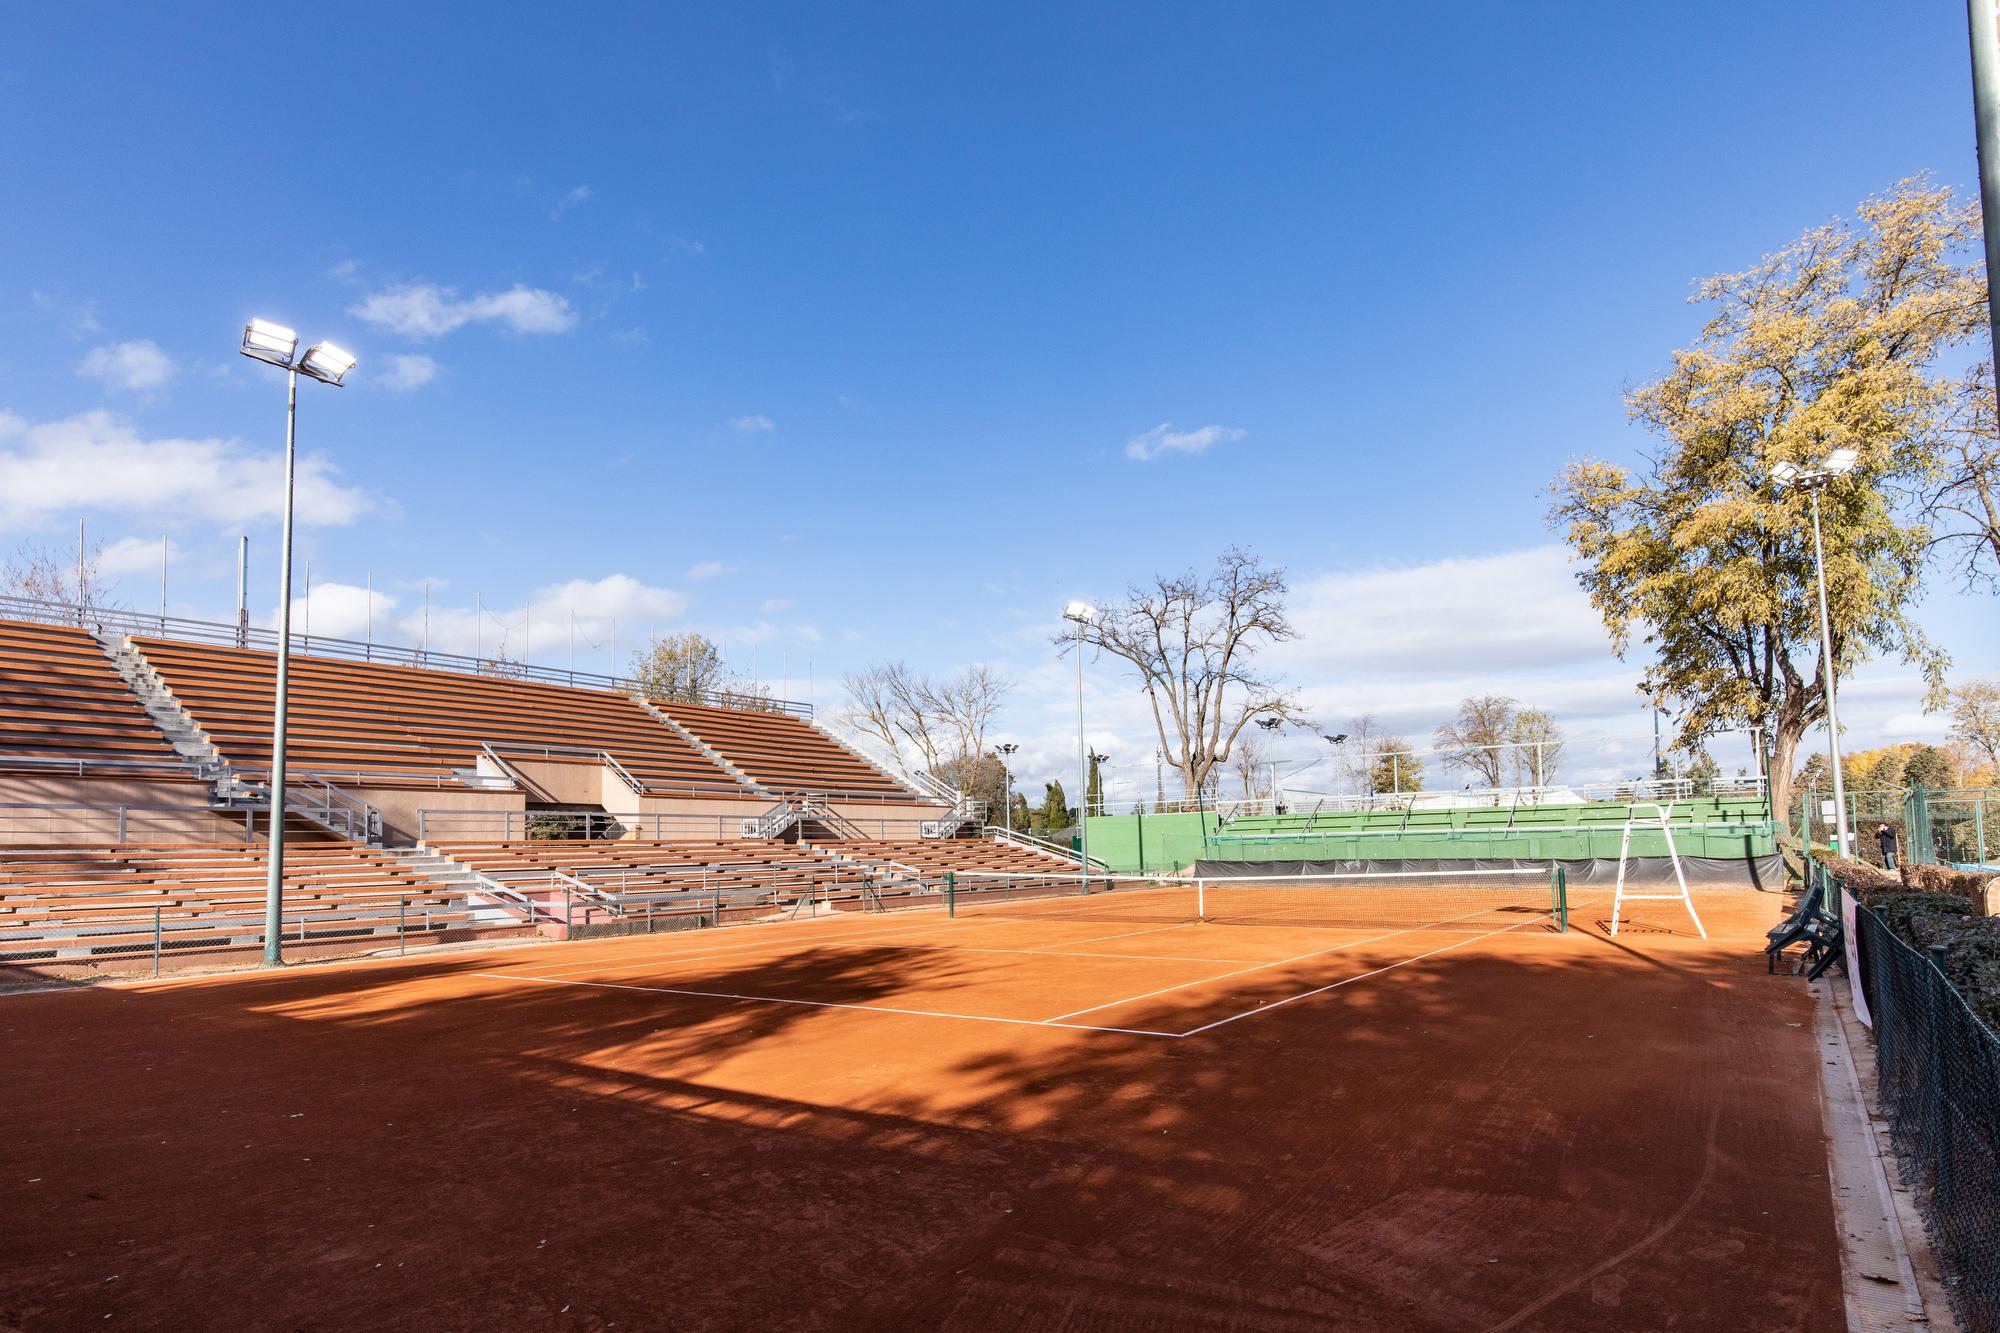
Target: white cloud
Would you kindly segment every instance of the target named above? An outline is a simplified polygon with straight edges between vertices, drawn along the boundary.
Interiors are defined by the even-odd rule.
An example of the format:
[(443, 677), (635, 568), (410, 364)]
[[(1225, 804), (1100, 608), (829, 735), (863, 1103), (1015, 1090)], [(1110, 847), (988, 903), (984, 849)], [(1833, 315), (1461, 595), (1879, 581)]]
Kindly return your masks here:
[(1242, 429), (1211, 424), (1191, 431), (1181, 432), (1174, 431), (1170, 423), (1162, 423), (1145, 433), (1131, 437), (1126, 443), (1124, 452), (1127, 457), (1139, 461), (1153, 461), (1170, 452), (1198, 455), (1218, 443), (1240, 440), (1248, 433)]
[(1485, 556), (1331, 573), (1294, 584), (1291, 615), (1300, 638), (1274, 649), (1274, 658), (1301, 672), (1351, 677), (1358, 672), (1393, 673), (1396, 679), (1454, 676), (1499, 668), (1540, 667), (1610, 656), (1609, 641), (1600, 619), (1573, 578), (1565, 549), (1551, 545)]
[[(162, 538), (129, 536), (108, 544), (102, 549), (99, 559), (99, 573), (113, 580), (123, 575), (144, 573), (157, 576), (160, 567)], [(184, 553), (180, 546), (168, 540), (166, 544), (169, 566)]]
[(790, 610), (795, 603), (790, 598), (769, 598), (760, 604), (760, 612), (767, 614), (775, 614)]
[(454, 289), (433, 284), (411, 284), (375, 293), (347, 309), (349, 313), (370, 323), (407, 336), (438, 337), (472, 323), (495, 322), (522, 333), (562, 333), (574, 327), (578, 317), (567, 299), (559, 294), (518, 284), (506, 291), (460, 299)]
[(708, 560), (695, 563), (686, 576), (692, 581), (699, 581), (734, 572), (733, 568), (720, 561)]
[(422, 355), (394, 355), (387, 358), (387, 372), (378, 378), (387, 388), (399, 391), (410, 391), (429, 383), (435, 379), (439, 371), (438, 363), (432, 358)]
[(579, 185), (567, 192), (554, 206), (551, 213), (552, 219), (559, 220), (570, 210), (588, 201), (592, 196), (592, 189), (587, 185)]
[[(254, 451), (241, 441), (222, 439), (144, 439), (128, 419), (100, 410), (56, 422), (32, 423), (0, 411), (0, 526), (32, 526), (62, 513), (85, 509), (203, 519), (232, 525), (277, 517), (282, 507), (282, 457), (278, 451)], [(338, 484), (338, 470), (322, 455), (303, 454), (297, 464), (297, 514), (307, 524), (347, 524), (373, 504), (367, 492)]]
[(62, 293), (52, 293), (37, 289), (30, 292), (30, 299), (36, 307), (57, 317), (65, 323), (71, 336), (79, 338), (101, 332), (102, 326), (96, 315), (95, 301), (74, 299)]
[(734, 418), (729, 423), (732, 429), (740, 433), (755, 433), (768, 432), (775, 429), (775, 424), (770, 417), (760, 414), (756, 414)]
[(78, 366), (78, 373), (116, 388), (139, 392), (161, 388), (173, 378), (175, 367), (170, 357), (152, 341), (142, 339), (100, 346), (87, 353)]
[[(679, 620), (687, 612), (687, 597), (675, 590), (647, 585), (625, 574), (615, 574), (594, 581), (577, 579), (536, 589), (526, 600), (504, 605), (485, 603), (446, 606), (434, 599), (429, 612), (427, 644), (438, 651), (493, 655), (503, 650), (510, 657), (550, 666), (567, 666), (573, 641), (576, 667), (581, 671), (604, 672), (615, 666), (622, 671), (649, 635)], [(425, 619), (420, 606), (405, 610), (395, 626), (408, 644), (425, 643)]]
[(345, 639), (360, 640), (372, 634), (380, 641), (393, 635), (392, 612), (399, 602), (396, 597), (379, 589), (373, 590), (371, 623), (371, 592), (367, 586), (334, 582), (315, 582), (309, 594), (294, 597), (292, 612), (294, 633)]

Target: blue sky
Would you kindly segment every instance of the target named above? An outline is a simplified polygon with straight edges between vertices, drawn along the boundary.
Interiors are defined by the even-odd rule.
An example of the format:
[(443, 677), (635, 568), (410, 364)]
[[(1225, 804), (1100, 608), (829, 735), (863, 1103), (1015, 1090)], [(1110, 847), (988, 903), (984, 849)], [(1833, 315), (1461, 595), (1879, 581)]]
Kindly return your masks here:
[[(1415, 738), (1472, 687), (1554, 705), (1576, 734), (1615, 737), (1577, 775), (1629, 770), (1646, 715), (1549, 550), (1541, 488), (1569, 455), (1640, 449), (1620, 399), (1693, 336), (1692, 278), (1742, 266), (1817, 221), (1918, 170), (1963, 187), (1975, 176), (1963, 14), (1949, 5), (1496, 6), (1447, 23), (1393, 7), (1138, 6), (623, 8), (349, 6), (322, 13), (243, 7), (22, 10), (0, 59), (0, 255), (0, 457), (56, 459), (0, 496), (0, 545), (64, 542), (78, 515), (118, 550), (128, 602), (155, 605), (158, 537), (170, 538), (174, 611), (227, 615), (237, 532), (251, 533), (255, 615), (276, 605), (270, 463), (283, 423), (279, 376), (233, 353), (244, 317), (258, 313), (350, 346), (363, 360), (346, 390), (301, 390), (317, 630), (357, 633), (366, 576), (381, 590), (377, 632), (395, 638), (431, 581), (434, 638), (469, 647), (473, 596), (517, 628), (533, 605), (536, 658), (564, 662), (572, 606), (601, 665), (609, 633), (695, 626), (727, 640), (735, 662), (830, 707), (840, 672), (885, 657), (936, 669), (992, 659), (1020, 682), (1006, 721), (1031, 780), (1061, 770), (1074, 742), (1063, 665), (1046, 646), (1057, 606), (1245, 543), (1293, 572), (1309, 614), (1282, 665), (1330, 720), (1368, 709)], [(1854, 739), (1936, 733), (1906, 670), (1884, 663), (1854, 684)], [(2000, 670), (1993, 602), (1936, 595), (1922, 617), (1967, 674)], [(1091, 735), (1135, 772), (1153, 741), (1110, 664), (1093, 670)]]

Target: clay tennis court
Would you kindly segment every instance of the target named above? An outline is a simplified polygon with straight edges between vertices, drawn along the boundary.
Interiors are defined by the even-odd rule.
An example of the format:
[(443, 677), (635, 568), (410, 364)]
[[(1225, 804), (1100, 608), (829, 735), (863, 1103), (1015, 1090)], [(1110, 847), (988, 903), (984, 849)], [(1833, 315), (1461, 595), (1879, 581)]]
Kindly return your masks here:
[(0, 998), (0, 1055), (8, 1072), (0, 1201), (0, 1325), (55, 1328), (1181, 1329), (1844, 1328), (1808, 995), (1791, 979), (1765, 976), (1757, 952), (1781, 900), (1753, 892), (1698, 894), (1708, 941), (1672, 906), (1628, 914), (1617, 940), (1603, 930), (1609, 890), (1571, 889), (1571, 930), (1554, 932), (1545, 891), (1418, 918), (1389, 900), (1338, 927), (1276, 904), (1197, 922), (1174, 888), (1078, 901), (967, 901), (958, 912), (878, 913)]

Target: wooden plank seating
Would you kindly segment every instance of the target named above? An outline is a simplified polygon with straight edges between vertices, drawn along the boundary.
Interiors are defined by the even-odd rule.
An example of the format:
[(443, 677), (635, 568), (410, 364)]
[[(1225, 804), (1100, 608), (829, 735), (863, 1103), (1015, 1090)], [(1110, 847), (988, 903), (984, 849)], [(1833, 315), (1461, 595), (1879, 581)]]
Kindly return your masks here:
[[(294, 767), (353, 785), (428, 786), (449, 782), (454, 771), (476, 768), (482, 743), (491, 743), (506, 757), (594, 765), (596, 750), (610, 754), (646, 792), (742, 795), (742, 785), (627, 695), (585, 688), (295, 654), (291, 659), (289, 759)], [(134, 639), (148, 661), (232, 764), (258, 771), (268, 768), (273, 657), (269, 652), (142, 637)]]
[(909, 839), (905, 840), (850, 840), (814, 842), (814, 846), (863, 864), (906, 869), (928, 880), (939, 879), (948, 871), (968, 872), (1081, 873), (1076, 861), (996, 839)]
[[(66, 938), (74, 950), (116, 950), (127, 936), (152, 942), (155, 911), (163, 931), (176, 937), (213, 928), (261, 933), (268, 850), (261, 844), (225, 844), (216, 846), (0, 848), (0, 956), (13, 957)], [(463, 924), (468, 918), (464, 897), (412, 872), (379, 850), (345, 843), (303, 844), (288, 849), (284, 910), (285, 931), (305, 936), (394, 930), (413, 914), (430, 929), (442, 920)]]
[[(0, 701), (0, 770), (11, 760), (73, 760), (85, 765), (130, 768), (123, 776), (139, 779), (185, 780), (186, 768), (109, 662), (96, 639), (79, 627), (0, 620)], [(24, 772), (46, 766), (17, 764)]]
[(869, 801), (916, 802), (922, 798), (803, 719), (781, 713), (751, 711), (655, 700), (654, 705), (765, 788), (780, 794), (816, 794)]
[[(755, 890), (801, 892), (842, 881), (843, 867), (811, 850), (784, 844), (744, 840), (693, 842), (626, 840), (591, 842), (525, 840), (510, 842), (431, 843), (426, 846), (498, 881), (520, 889), (548, 882), (552, 872), (559, 872), (605, 892), (713, 894)], [(844, 878), (855, 879), (851, 867)]]

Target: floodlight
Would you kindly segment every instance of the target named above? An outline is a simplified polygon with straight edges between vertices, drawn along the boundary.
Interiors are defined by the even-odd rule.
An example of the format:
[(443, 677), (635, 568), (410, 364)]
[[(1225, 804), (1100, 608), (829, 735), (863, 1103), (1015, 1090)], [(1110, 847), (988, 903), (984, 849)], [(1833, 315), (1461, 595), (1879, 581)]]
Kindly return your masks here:
[(1782, 488), (1793, 485), (1802, 471), (1797, 464), (1789, 461), (1783, 461), (1774, 465), (1770, 470), (1770, 477), (1774, 484)]
[(1858, 462), (1858, 451), (1852, 448), (1841, 448), (1833, 451), (1827, 458), (1822, 466), (1825, 471), (1835, 475), (1842, 475), (1852, 470)]
[(328, 341), (310, 346), (299, 362), (299, 371), (338, 388), (343, 378), (356, 364), (356, 359), (342, 348)]
[(1282, 723), (1282, 718), (1273, 717), (1257, 719), (1256, 724), (1268, 732), (1276, 730)]
[(1333, 744), (1338, 745), (1345, 743), (1348, 738), (1347, 734), (1343, 733), (1342, 734), (1324, 735), (1323, 738)]
[(293, 329), (253, 317), (247, 324), (240, 349), (242, 354), (286, 368), (291, 368), (298, 344), (297, 334)]
[(1066, 606), (1063, 613), (1064, 618), (1080, 624), (1087, 624), (1094, 621), (1099, 613), (1097, 608), (1085, 602), (1079, 601), (1071, 601)]

